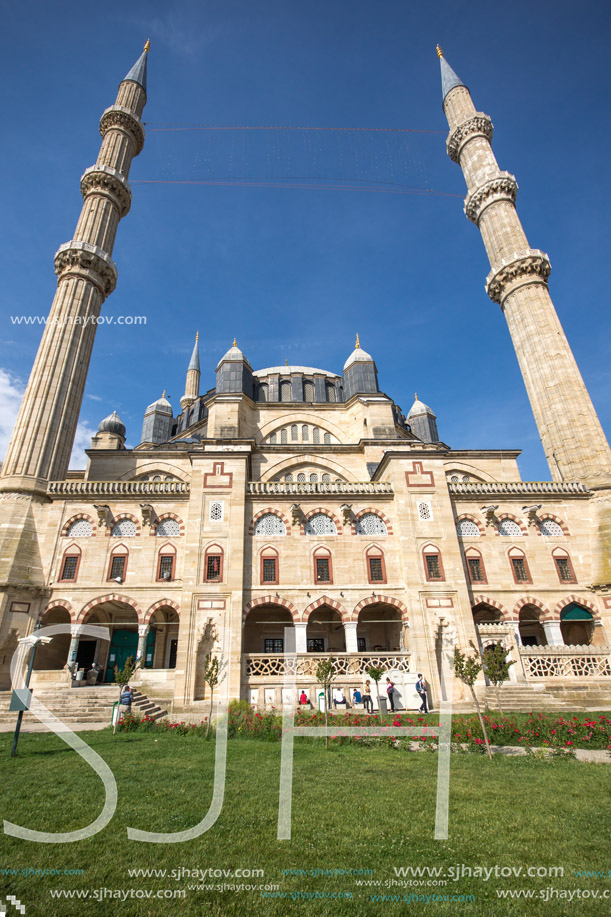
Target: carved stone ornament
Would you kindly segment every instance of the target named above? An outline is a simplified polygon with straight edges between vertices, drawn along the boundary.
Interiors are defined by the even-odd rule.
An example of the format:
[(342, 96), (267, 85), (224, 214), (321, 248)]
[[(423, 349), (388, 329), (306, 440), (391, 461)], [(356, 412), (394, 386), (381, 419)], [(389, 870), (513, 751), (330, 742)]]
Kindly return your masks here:
[(154, 522), (157, 517), (154, 507), (150, 504), (140, 504), (142, 519), (143, 526), (147, 526), (150, 527)]
[(92, 193), (102, 194), (110, 199), (117, 208), (121, 217), (125, 216), (129, 211), (131, 204), (131, 191), (128, 183), (122, 174), (108, 166), (102, 165), (96, 165), (87, 169), (81, 179), (81, 191), (83, 198)]
[(143, 125), (139, 118), (130, 110), (121, 106), (112, 106), (104, 111), (100, 121), (100, 133), (104, 137), (107, 132), (113, 128), (117, 128), (129, 133), (133, 139), (135, 144), (135, 150), (134, 155), (138, 155), (141, 151), (144, 145), (145, 134)]
[(343, 504), (340, 508), (342, 513), (342, 521), (345, 526), (349, 526), (352, 521), (352, 505), (347, 504)]
[(78, 273), (97, 287), (104, 296), (108, 296), (115, 289), (118, 276), (117, 268), (108, 254), (101, 249), (89, 243), (73, 240), (61, 246), (55, 256), (55, 272), (60, 278), (67, 273)]
[(464, 211), (470, 221), (478, 225), (483, 212), (489, 205), (498, 201), (508, 201), (515, 204), (518, 188), (518, 184), (514, 176), (507, 172), (502, 172), (496, 177), (487, 182), (467, 196), (465, 200)]
[(449, 135), (447, 141), (447, 150), (449, 157), (458, 164), (460, 152), (465, 142), (475, 136), (481, 136), (490, 141), (493, 135), (493, 125), (489, 116), (479, 111), (472, 117), (458, 125)]
[(493, 506), (483, 507), (482, 512), (485, 516), (485, 521), (487, 526), (490, 527), (494, 526), (496, 523), (496, 511), (498, 508), (498, 504)]
[(98, 525), (101, 527), (111, 527), (113, 519), (109, 505), (95, 505), (92, 507), (96, 510), (98, 518)]
[(503, 261), (500, 267), (493, 269), (489, 274), (486, 280), (486, 291), (493, 302), (502, 303), (507, 295), (526, 283), (539, 282), (547, 283), (548, 278), (551, 271), (551, 265), (548, 257), (543, 251), (530, 249), (522, 254), (516, 254), (510, 258)]
[(295, 527), (300, 525), (303, 514), (300, 504), (296, 503), (291, 506), (291, 515), (292, 523)]

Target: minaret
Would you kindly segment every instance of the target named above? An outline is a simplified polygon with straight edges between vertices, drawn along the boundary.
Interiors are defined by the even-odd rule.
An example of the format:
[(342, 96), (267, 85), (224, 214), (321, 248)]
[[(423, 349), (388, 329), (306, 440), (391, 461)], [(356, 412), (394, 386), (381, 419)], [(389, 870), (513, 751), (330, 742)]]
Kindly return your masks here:
[(344, 364), (343, 374), (344, 397), (346, 402), (356, 394), (375, 393), (379, 392), (376, 367), (372, 356), (361, 348), (358, 332), (356, 336), (355, 348)]
[(448, 156), (462, 168), (468, 190), (465, 205), (466, 216), (480, 229), (491, 266), (486, 282), (486, 290), (493, 302), (499, 303), (507, 322), (552, 477), (556, 481), (581, 482), (597, 493), (593, 505), (597, 538), (593, 540), (594, 584), (611, 583), (611, 451), (551, 300), (547, 282), (551, 265), (546, 254), (530, 247), (516, 211), (515, 203), (518, 187), (515, 177), (499, 169), (491, 148), (493, 126), (489, 116), (476, 110), (468, 89), (444, 59), (441, 49), (437, 46), (441, 69), (443, 106), (450, 128), (447, 144)]
[(0, 475), (0, 491), (45, 494), (48, 481), (65, 479), (76, 430), (96, 329), (96, 322), (105, 299), (116, 287), (117, 269), (111, 257), (119, 220), (129, 212), (132, 194), (127, 180), (132, 159), (143, 149), (144, 131), (140, 118), (146, 101), (147, 41), (143, 53), (120, 84), (115, 104), (103, 113), (100, 123), (102, 143), (96, 164), (86, 170), (81, 180), (83, 206), (73, 239), (60, 247), (55, 257), (58, 286)]
[(434, 443), (439, 442), (439, 438), (436, 421), (436, 416), (430, 407), (419, 400), (416, 392), (414, 402), (407, 416), (407, 421), (411, 428), (413, 434), (424, 443)]
[(197, 332), (193, 352), (187, 370), (186, 378), (185, 393), (180, 400), (181, 407), (183, 411), (190, 406), (199, 395), (200, 375), (199, 346), (198, 348), (199, 332)]

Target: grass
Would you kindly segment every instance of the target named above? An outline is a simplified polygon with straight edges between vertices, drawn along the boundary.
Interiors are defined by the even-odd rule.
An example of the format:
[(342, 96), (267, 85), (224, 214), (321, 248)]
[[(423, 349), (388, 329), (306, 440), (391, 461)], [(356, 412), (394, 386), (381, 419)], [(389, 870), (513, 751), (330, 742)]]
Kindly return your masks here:
[[(576, 878), (573, 870), (607, 870), (611, 804), (606, 767), (558, 759), (488, 759), (479, 755), (452, 755), (449, 840), (433, 841), (437, 754), (335, 745), (325, 752), (322, 742), (295, 740), (292, 840), (276, 840), (280, 755), (278, 743), (229, 740), (225, 801), (219, 819), (209, 832), (188, 843), (156, 845), (129, 841), (126, 826), (161, 832), (185, 830), (201, 820), (209, 808), (214, 767), (214, 744), (197, 737), (134, 732), (114, 736), (107, 731), (80, 734), (109, 764), (118, 780), (119, 804), (112, 822), (94, 838), (73, 844), (36, 844), (3, 835), (0, 869), (84, 869), (83, 876), (32, 877), (0, 875), (0, 898), (15, 894), (26, 906), (26, 915), (120, 915), (240, 915), (244, 914), (396, 915), (425, 907), (435, 914), (563, 915), (582, 910), (591, 915), (608, 914), (608, 900), (499, 900), (496, 889), (611, 889), (611, 880)], [(99, 815), (103, 804), (103, 785), (91, 769), (56, 736), (23, 734), (16, 759), (9, 759), (11, 735), (0, 737), (3, 783), (2, 818), (37, 830), (66, 831), (82, 827)], [(351, 893), (352, 899), (296, 899), (263, 898), (260, 891), (188, 891), (185, 900), (106, 899), (101, 902), (51, 898), (50, 889), (175, 889), (202, 884), (195, 877), (169, 878), (169, 871), (180, 869), (265, 869), (265, 878), (206, 878), (205, 883), (274, 884), (289, 895)], [(393, 867), (452, 865), (510, 867), (563, 866), (565, 878), (464, 878), (441, 887), (358, 887), (354, 880), (397, 881)], [(474, 902), (397, 903), (371, 900), (371, 895), (411, 893), (476, 896)], [(281, 869), (372, 869), (370, 876), (282, 876)], [(128, 868), (167, 869), (168, 877), (130, 878)]]

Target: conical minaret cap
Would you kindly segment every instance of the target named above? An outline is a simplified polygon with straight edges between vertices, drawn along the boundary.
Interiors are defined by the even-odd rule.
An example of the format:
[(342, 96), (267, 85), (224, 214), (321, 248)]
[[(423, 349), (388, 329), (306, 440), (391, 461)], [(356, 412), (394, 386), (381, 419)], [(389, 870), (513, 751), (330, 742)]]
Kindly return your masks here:
[(361, 348), (359, 336), (357, 333), (355, 348), (346, 361), (343, 368), (344, 372), (352, 365), (357, 362), (374, 362), (373, 357)]
[(442, 55), (441, 49), (437, 45), (437, 52), (439, 56), (441, 71), (442, 95), (442, 100), (444, 100), (449, 92), (453, 89), (459, 86), (466, 86), (464, 83), (453, 70)]
[(221, 359), (217, 365), (216, 369), (218, 370), (223, 362), (231, 361), (236, 362), (243, 362), (249, 366), (251, 365), (241, 350), (237, 345), (236, 339), (235, 338), (232, 346)]
[(198, 343), (199, 333), (197, 333), (194, 347), (187, 371), (195, 370), (200, 372), (199, 348)]
[(139, 84), (146, 92), (147, 84), (147, 59), (149, 42), (147, 41), (143, 52), (125, 77), (123, 81), (133, 81)]
[(407, 418), (412, 418), (419, 415), (429, 415), (436, 419), (436, 416), (431, 408), (418, 399), (418, 396), (416, 392), (414, 402), (408, 413)]
[(112, 413), (101, 421), (98, 428), (98, 433), (112, 433), (120, 436), (125, 437), (126, 431), (125, 425), (124, 425), (116, 411), (113, 411)]

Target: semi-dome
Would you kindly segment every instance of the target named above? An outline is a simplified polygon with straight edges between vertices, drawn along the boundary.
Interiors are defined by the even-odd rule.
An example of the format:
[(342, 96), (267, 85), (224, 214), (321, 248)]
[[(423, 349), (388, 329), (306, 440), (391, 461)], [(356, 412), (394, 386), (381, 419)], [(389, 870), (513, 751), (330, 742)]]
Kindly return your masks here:
[(355, 348), (346, 361), (343, 368), (345, 372), (348, 367), (357, 362), (374, 362), (373, 357), (367, 352), (360, 347), (359, 335), (357, 333)]
[(112, 413), (101, 421), (98, 428), (98, 433), (110, 433), (125, 437), (126, 431), (125, 426), (115, 410)]

